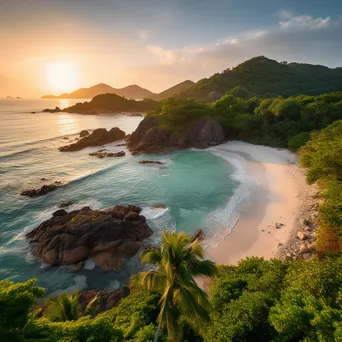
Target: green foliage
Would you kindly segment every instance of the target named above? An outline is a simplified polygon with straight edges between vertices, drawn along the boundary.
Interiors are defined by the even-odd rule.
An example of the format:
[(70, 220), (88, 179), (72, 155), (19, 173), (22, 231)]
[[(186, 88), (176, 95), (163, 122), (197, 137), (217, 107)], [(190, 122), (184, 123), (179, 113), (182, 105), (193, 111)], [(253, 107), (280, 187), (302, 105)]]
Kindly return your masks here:
[(298, 134), (289, 139), (288, 144), (288, 148), (293, 151), (295, 151), (299, 149), (300, 147), (304, 146), (307, 141), (309, 141), (310, 137), (311, 137), (310, 133), (306, 132), (302, 132)]
[(0, 280), (0, 336), (4, 336), (8, 341), (12, 340), (13, 341), (19, 340), (23, 329), (29, 319), (29, 310), (35, 303), (37, 299), (43, 296), (44, 290), (41, 288), (34, 286), (36, 279), (32, 279), (22, 283), (15, 283), (8, 280)]
[(148, 291), (159, 292), (161, 296), (159, 302), (160, 312), (158, 318), (159, 324), (165, 325), (167, 329), (169, 340), (176, 341), (180, 341), (182, 337), (182, 327), (180, 323), (180, 319), (181, 315), (192, 328), (196, 331), (201, 331), (209, 321), (209, 311), (210, 305), (206, 294), (197, 284), (194, 278), (196, 276), (212, 276), (215, 272), (215, 266), (213, 262), (208, 260), (204, 260), (203, 249), (198, 240), (191, 242), (190, 238), (184, 233), (172, 234), (164, 232), (160, 249), (146, 249), (141, 254), (141, 259), (143, 263), (153, 264), (157, 266), (157, 270), (152, 270), (135, 275), (132, 280), (133, 285), (140, 286)]
[(244, 99), (248, 99), (250, 96), (249, 91), (245, 88), (240, 86), (236, 86), (236, 87), (226, 92), (227, 95), (233, 95), (235, 97)]
[(318, 180), (331, 179), (335, 179), (342, 182), (342, 120), (338, 120), (323, 130), (318, 135), (308, 142), (300, 151), (300, 161), (303, 166), (308, 168), (307, 177), (307, 181), (311, 184)]
[(114, 325), (123, 331), (125, 336), (126, 341), (138, 341), (142, 336), (149, 335), (152, 330), (154, 337), (157, 327), (153, 324), (156, 322), (159, 312), (158, 303), (160, 295), (151, 292), (134, 290), (130, 295), (122, 300), (118, 307), (115, 308), (111, 314)]
[(299, 341), (303, 340), (314, 341), (334, 341), (334, 336), (339, 333), (337, 327), (341, 324), (342, 318), (341, 304), (342, 284), (342, 263), (340, 258), (322, 260), (321, 261), (297, 262), (292, 264), (285, 279), (286, 286), (282, 293), (280, 300), (271, 310), (270, 315), (270, 321), (279, 334), (277, 340), (282, 341)]
[(268, 317), (270, 308), (280, 296), (280, 292), (283, 287), (283, 279), (287, 269), (287, 265), (279, 261), (274, 260), (270, 261), (265, 261), (261, 258), (247, 258), (246, 260), (239, 262), (238, 266), (220, 266), (219, 272), (217, 277), (214, 281), (211, 290), (211, 301), (213, 305), (213, 310), (211, 314), (211, 323), (205, 334), (205, 341), (270, 341), (275, 332), (268, 322)]

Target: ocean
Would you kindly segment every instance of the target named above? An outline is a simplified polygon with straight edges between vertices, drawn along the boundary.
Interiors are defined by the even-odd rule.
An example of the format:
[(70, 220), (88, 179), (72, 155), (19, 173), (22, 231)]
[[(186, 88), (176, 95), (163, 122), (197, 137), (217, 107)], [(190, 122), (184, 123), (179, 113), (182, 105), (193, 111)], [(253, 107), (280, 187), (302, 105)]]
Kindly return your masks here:
[[(87, 261), (83, 269), (76, 273), (69, 272), (69, 267), (49, 267), (32, 255), (25, 234), (43, 221), (49, 218), (62, 202), (71, 201), (75, 204), (66, 210), (74, 210), (88, 205), (93, 209), (101, 209), (121, 204), (134, 204), (143, 208), (142, 214), (146, 217), (154, 233), (147, 243), (159, 243), (162, 230), (183, 231), (192, 234), (200, 227), (207, 236), (205, 245), (215, 245), (223, 235), (229, 234), (238, 216), (238, 207), (242, 200), (248, 196), (248, 190), (241, 186), (244, 175), (241, 163), (214, 148), (206, 150), (188, 150), (149, 156), (131, 156), (125, 147), (117, 147), (120, 141), (104, 146), (111, 151), (126, 150), (126, 157), (100, 159), (89, 156), (90, 152), (97, 151), (100, 147), (90, 148), (75, 152), (59, 152), (58, 148), (69, 143), (76, 138), (81, 130), (89, 129), (118, 127), (130, 135), (135, 129), (143, 118), (120, 115), (84, 115), (61, 113), (41, 113), (42, 108), (66, 107), (80, 101), (64, 100), (0, 100), (0, 279), (8, 278), (13, 281), (24, 281), (33, 277), (38, 278), (38, 285), (45, 287), (48, 293), (56, 293), (61, 290), (88, 289), (115, 289), (127, 281), (130, 274), (142, 269), (137, 256), (127, 261), (124, 268), (118, 272), (104, 272), (97, 268), (91, 260)], [(56, 181), (62, 182), (62, 186), (47, 195), (35, 198), (20, 196), (21, 191), (52, 183)], [(142, 165), (137, 162), (143, 159), (162, 161), (162, 165)], [(167, 208), (153, 208), (157, 204), (163, 204)]]

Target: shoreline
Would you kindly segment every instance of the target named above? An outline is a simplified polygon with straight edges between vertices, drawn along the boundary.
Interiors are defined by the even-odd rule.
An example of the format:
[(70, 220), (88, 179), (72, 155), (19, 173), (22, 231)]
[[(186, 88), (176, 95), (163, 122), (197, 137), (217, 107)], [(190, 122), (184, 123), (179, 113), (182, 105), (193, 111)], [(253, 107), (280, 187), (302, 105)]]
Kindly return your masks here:
[(312, 207), (317, 207), (317, 190), (312, 186), (307, 185), (305, 181), (305, 171), (298, 166), (296, 154), (285, 150), (235, 141), (216, 146), (213, 150), (237, 154), (245, 160), (246, 174), (258, 185), (252, 185), (252, 191), (249, 200), (249, 205), (242, 208), (240, 217), (230, 234), (224, 237), (217, 247), (208, 247), (205, 252), (206, 257), (214, 261), (218, 264), (237, 264), (239, 260), (248, 257), (262, 257), (266, 259), (277, 258), (294, 258), (300, 255), (306, 258), (312, 257), (314, 235), (307, 236), (306, 241), (301, 241), (297, 236), (298, 232), (306, 230), (303, 224), (303, 219), (310, 219), (314, 230)]

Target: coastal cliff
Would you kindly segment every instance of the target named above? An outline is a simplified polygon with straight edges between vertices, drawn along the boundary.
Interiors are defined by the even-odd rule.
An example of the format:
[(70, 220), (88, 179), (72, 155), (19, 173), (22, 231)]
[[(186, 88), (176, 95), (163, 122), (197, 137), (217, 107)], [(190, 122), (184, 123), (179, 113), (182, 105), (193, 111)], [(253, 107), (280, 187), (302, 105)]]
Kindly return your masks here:
[(178, 150), (188, 148), (205, 148), (222, 143), (225, 139), (224, 131), (221, 125), (215, 120), (208, 118), (203, 118), (193, 121), (184, 132), (179, 134), (174, 132), (171, 128), (160, 125), (156, 116), (147, 116), (139, 125), (137, 129), (126, 139), (128, 147), (133, 154), (138, 153), (148, 153), (146, 154), (165, 152), (163, 151)]

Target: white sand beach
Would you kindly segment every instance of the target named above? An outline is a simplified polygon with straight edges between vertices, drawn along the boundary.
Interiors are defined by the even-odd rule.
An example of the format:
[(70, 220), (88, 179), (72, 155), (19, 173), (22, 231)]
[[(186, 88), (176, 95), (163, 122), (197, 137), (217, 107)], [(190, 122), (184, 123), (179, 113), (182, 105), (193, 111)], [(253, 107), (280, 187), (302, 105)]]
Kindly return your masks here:
[(216, 151), (233, 153), (245, 159), (245, 167), (250, 180), (255, 182), (250, 197), (249, 204), (242, 210), (240, 218), (230, 234), (224, 237), (218, 247), (210, 247), (206, 249), (206, 257), (220, 264), (236, 264), (241, 259), (252, 256), (263, 257), (267, 259), (278, 257), (286, 247), (286, 245), (295, 239), (297, 233), (300, 228), (300, 219), (307, 214), (316, 190), (306, 184), (304, 170), (298, 166), (296, 155), (287, 150), (283, 150), (234, 141), (214, 147)]

